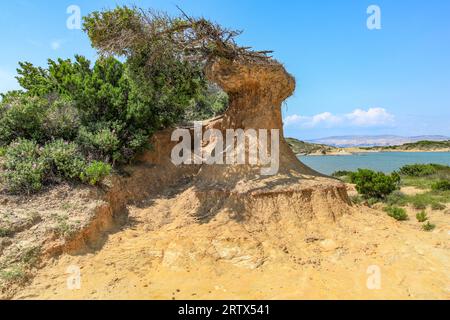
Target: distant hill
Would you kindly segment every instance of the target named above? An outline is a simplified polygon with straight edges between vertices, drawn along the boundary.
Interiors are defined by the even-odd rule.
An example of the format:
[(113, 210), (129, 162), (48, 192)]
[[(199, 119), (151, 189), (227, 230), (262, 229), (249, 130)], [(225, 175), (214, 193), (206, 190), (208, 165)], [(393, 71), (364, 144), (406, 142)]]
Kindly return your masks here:
[(429, 151), (442, 150), (446, 149), (450, 149), (450, 140), (445, 141), (421, 141), (410, 143), (402, 144), (404, 145), (393, 146), (361, 147), (361, 149), (373, 150), (380, 151), (399, 150), (404, 151), (412, 150)]
[(415, 143), (421, 141), (443, 141), (450, 140), (450, 137), (435, 135), (421, 136), (405, 137), (393, 135), (381, 135), (377, 136), (335, 136), (318, 139), (310, 140), (307, 141), (308, 143), (321, 144), (337, 147), (363, 147), (386, 146), (396, 146), (405, 144), (410, 143)]
[(324, 144), (319, 144), (302, 141), (294, 138), (285, 138), (288, 144), (295, 154), (306, 155), (346, 155), (356, 153), (371, 151), (377, 152), (378, 151), (384, 152), (391, 151), (425, 151), (423, 152), (432, 151), (450, 151), (450, 139), (445, 141), (431, 141), (427, 140), (391, 146), (362, 146), (342, 147), (342, 148), (331, 146)]
[(321, 144), (316, 144), (310, 143), (293, 138), (285, 138), (286, 141), (295, 154), (306, 154), (304, 155), (315, 153), (322, 154), (326, 154), (335, 150), (336, 148), (327, 145)]

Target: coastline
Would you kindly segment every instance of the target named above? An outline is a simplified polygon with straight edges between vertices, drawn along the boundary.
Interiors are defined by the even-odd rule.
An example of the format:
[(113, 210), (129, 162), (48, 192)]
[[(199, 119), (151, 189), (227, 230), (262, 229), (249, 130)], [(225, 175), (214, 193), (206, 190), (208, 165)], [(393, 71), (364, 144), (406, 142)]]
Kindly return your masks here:
[(414, 149), (406, 150), (408, 149), (382, 150), (378, 149), (374, 150), (369, 150), (358, 148), (340, 148), (335, 151), (328, 152), (322, 153), (324, 152), (315, 152), (307, 154), (303, 153), (295, 154), (298, 156), (346, 156), (363, 153), (381, 153), (394, 152), (415, 153), (450, 153), (450, 148), (441, 149), (427, 150)]

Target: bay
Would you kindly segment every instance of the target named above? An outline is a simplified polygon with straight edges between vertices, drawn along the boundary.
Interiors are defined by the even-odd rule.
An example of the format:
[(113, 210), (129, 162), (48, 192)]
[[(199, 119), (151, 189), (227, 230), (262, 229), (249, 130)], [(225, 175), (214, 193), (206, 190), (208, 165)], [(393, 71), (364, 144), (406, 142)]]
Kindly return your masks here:
[(330, 176), (334, 171), (343, 170), (355, 171), (359, 168), (365, 168), (388, 173), (397, 170), (405, 165), (418, 163), (422, 164), (433, 163), (446, 165), (450, 165), (450, 152), (375, 152), (371, 153), (361, 153), (349, 155), (345, 155), (333, 156), (329, 155), (319, 156), (299, 156), (300, 161), (317, 171)]

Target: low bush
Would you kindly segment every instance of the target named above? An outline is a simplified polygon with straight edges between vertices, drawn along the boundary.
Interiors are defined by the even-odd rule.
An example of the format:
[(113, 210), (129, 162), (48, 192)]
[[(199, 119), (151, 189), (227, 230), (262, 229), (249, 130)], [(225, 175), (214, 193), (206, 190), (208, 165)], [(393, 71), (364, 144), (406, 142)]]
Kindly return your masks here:
[(56, 140), (56, 141), (46, 144), (41, 153), (42, 160), (46, 163), (48, 170), (48, 176), (66, 178), (72, 180), (79, 179), (86, 166), (84, 159), (80, 153), (76, 144), (63, 141), (64, 140)]
[(81, 175), (81, 180), (92, 185), (96, 185), (97, 184), (103, 179), (110, 174), (111, 170), (111, 166), (108, 164), (103, 162), (97, 161), (95, 161), (91, 163), (91, 164), (87, 166), (85, 170)]
[(82, 181), (94, 185), (99, 183), (102, 179), (110, 174), (112, 169), (111, 165), (100, 161), (86, 162), (75, 143), (58, 140), (48, 143), (40, 148), (37, 143), (31, 140), (19, 139), (7, 148), (3, 165), (3, 171), (0, 176), (6, 190), (12, 193), (25, 193), (29, 194), (40, 191), (45, 184), (60, 182), (62, 180), (77, 181)]
[(387, 175), (381, 172), (375, 172), (371, 170), (367, 169), (358, 169), (358, 171), (351, 174), (351, 182), (356, 184), (357, 191), (367, 199), (372, 198), (384, 199), (395, 190), (399, 188), (400, 181), (400, 177), (398, 174), (394, 173), (390, 175)]
[(416, 197), (412, 197), (410, 202), (414, 209), (421, 210), (423, 210), (427, 208), (431, 203), (428, 198), (417, 196)]
[(9, 237), (13, 232), (10, 228), (0, 227), (0, 238), (5, 237)]
[(437, 191), (446, 191), (450, 190), (450, 181), (448, 180), (440, 180), (432, 184), (432, 190)]
[(370, 207), (371, 207), (380, 202), (380, 199), (376, 198), (370, 198), (366, 200), (367, 205)]
[(6, 189), (12, 193), (26, 193), (28, 194), (39, 191), (43, 185), (43, 180), (48, 167), (39, 155), (39, 148), (35, 141), (20, 139), (8, 146), (5, 156), (4, 171), (1, 175), (2, 180)]
[(354, 196), (350, 196), (350, 201), (354, 204), (358, 204), (358, 205), (362, 203), (364, 199), (359, 195), (352, 195)]
[(431, 231), (435, 229), (436, 225), (431, 223), (429, 221), (423, 225), (422, 228), (425, 231)]
[(406, 165), (401, 168), (400, 167), (399, 173), (403, 175), (415, 177), (419, 177), (428, 176), (436, 173), (437, 172), (440, 165), (432, 164), (413, 164), (411, 165)]
[(349, 176), (354, 173), (351, 171), (343, 170), (339, 170), (332, 173), (333, 178), (334, 177), (340, 177)]
[(423, 193), (408, 197), (408, 201), (415, 209), (422, 210), (426, 209), (429, 206), (435, 210), (441, 210), (445, 208), (445, 205), (442, 204), (442, 202), (449, 202), (449, 197), (448, 192), (443, 192), (440, 194), (433, 191)]
[(417, 221), (422, 223), (423, 222), (427, 221), (428, 219), (427, 215), (425, 211), (422, 211), (418, 213), (417, 212), (416, 217)]
[(405, 194), (398, 190), (396, 190), (394, 191), (386, 197), (385, 201), (388, 205), (392, 206), (396, 205), (399, 206), (403, 206), (407, 204), (408, 202), (408, 198)]
[(8, 283), (13, 282), (23, 282), (27, 279), (27, 274), (22, 265), (16, 264), (18, 265), (13, 265), (8, 268), (2, 269), (0, 269), (0, 279)]
[(45, 138), (45, 133), (43, 128), (44, 116), (49, 103), (46, 100), (38, 97), (28, 97), (24, 95), (13, 95), (15, 96), (5, 99), (4, 97), (0, 106), (0, 145), (5, 146), (20, 138), (41, 141)]
[(390, 217), (391, 217), (399, 221), (403, 221), (408, 220), (408, 216), (405, 210), (405, 209), (397, 207), (388, 207), (384, 209)]
[(77, 136), (80, 125), (80, 117), (79, 112), (74, 103), (68, 100), (58, 99), (47, 109), (43, 124), (44, 131), (48, 140), (61, 139), (68, 141), (73, 141)]
[(432, 209), (435, 210), (442, 210), (446, 209), (446, 206), (444, 204), (436, 202), (437, 203), (433, 203), (431, 206)]

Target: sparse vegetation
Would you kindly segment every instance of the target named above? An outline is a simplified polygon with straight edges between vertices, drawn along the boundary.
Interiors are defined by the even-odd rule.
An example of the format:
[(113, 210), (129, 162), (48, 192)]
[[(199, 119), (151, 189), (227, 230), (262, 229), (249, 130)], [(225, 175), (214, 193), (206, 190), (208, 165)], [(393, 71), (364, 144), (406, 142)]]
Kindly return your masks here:
[(7, 283), (10, 282), (22, 282), (26, 280), (27, 276), (27, 274), (22, 265), (16, 264), (17, 265), (12, 265), (6, 268), (2, 269), (0, 269), (0, 279)]
[(370, 207), (371, 207), (380, 202), (380, 199), (378, 198), (370, 198), (366, 200), (367, 205)]
[[(394, 181), (404, 186), (411, 186), (423, 188), (428, 190), (424, 192), (410, 195), (406, 195), (399, 190), (395, 190), (380, 199), (387, 205), (384, 209), (389, 216), (399, 221), (404, 221), (409, 219), (408, 215), (405, 208), (400, 208), (410, 204), (415, 210), (422, 210), (415, 215), (418, 222), (423, 223), (421, 227), (424, 231), (430, 231), (434, 230), (436, 226), (430, 222), (425, 209), (430, 208), (433, 210), (444, 210), (447, 208), (446, 203), (450, 203), (450, 192), (448, 188), (450, 181), (449, 177), (450, 167), (448, 166), (432, 164), (424, 165), (415, 164), (402, 167), (399, 171), (400, 175), (394, 173)], [(344, 171), (337, 172), (332, 175), (342, 177), (342, 176), (359, 177), (352, 182), (359, 182), (359, 188), (357, 184), (358, 195), (351, 197), (352, 202), (359, 204), (364, 202), (363, 196), (367, 205), (372, 206), (374, 202), (381, 198), (371, 198), (366, 195), (370, 193), (375, 189), (374, 178), (375, 174), (369, 170), (360, 170), (355, 173)], [(361, 191), (367, 194), (362, 196)], [(380, 179), (381, 182), (386, 179)]]
[(441, 168), (446, 167), (441, 165), (433, 164), (412, 164), (410, 165), (406, 165), (401, 168), (400, 167), (399, 173), (402, 175), (416, 177), (422, 177), (431, 175), (437, 173), (437, 171)]
[(41, 248), (38, 246), (30, 246), (32, 247), (24, 248), (25, 249), (21, 252), (21, 256), (20, 258), (23, 263), (29, 266), (35, 266), (39, 260), (40, 258)]
[(354, 173), (351, 171), (343, 170), (339, 170), (332, 173), (333, 178), (334, 177), (341, 177), (350, 176)]
[(360, 205), (359, 204), (363, 203), (364, 199), (359, 195), (353, 195), (355, 196), (351, 196), (350, 199), (352, 203), (356, 204)]
[(70, 222), (69, 219), (68, 215), (64, 214), (56, 214), (52, 217), (55, 223), (53, 230), (57, 235), (66, 238), (70, 237), (74, 233), (76, 229), (75, 230), (76, 225), (75, 224)]
[(386, 197), (385, 202), (387, 204), (391, 206), (395, 206), (393, 205), (399, 206), (403, 206), (407, 204), (408, 202), (408, 196), (407, 196), (399, 190), (396, 190), (394, 191)]
[(6, 189), (13, 193), (25, 193), (29, 194), (40, 190), (42, 187), (46, 169), (46, 165), (39, 156), (39, 148), (37, 144), (30, 140), (20, 139), (10, 145), (6, 153), (4, 165), (4, 171), (0, 177), (4, 182)]
[(413, 186), (424, 189), (428, 189), (428, 191), (423, 193), (408, 197), (408, 203), (411, 203), (415, 209), (422, 210), (430, 206), (433, 210), (442, 210), (446, 208), (444, 204), (450, 202), (450, 194), (449, 190), (450, 182), (450, 167), (436, 164), (420, 165), (413, 165), (405, 166), (399, 170), (402, 174), (402, 184)]
[(435, 229), (436, 225), (431, 223), (428, 220), (427, 223), (423, 224), (422, 228), (423, 230), (428, 232), (431, 231)]
[(390, 194), (395, 190), (399, 188), (400, 181), (400, 177), (398, 174), (394, 173), (390, 175), (387, 175), (381, 172), (375, 172), (371, 170), (367, 169), (359, 169), (358, 171), (351, 174), (351, 182), (355, 184), (357, 190), (361, 195), (367, 199), (372, 198), (383, 199)]
[(387, 151), (404, 150), (404, 151), (411, 150), (419, 150), (428, 151), (446, 149), (450, 148), (450, 140), (446, 141), (435, 141), (423, 140), (425, 141), (420, 141), (412, 143), (408, 143), (400, 145), (390, 146), (365, 147), (363, 147), (360, 149), (369, 150)]
[(393, 206), (388, 206), (390, 207), (385, 208), (385, 210), (389, 216), (397, 220), (398, 221), (403, 221), (408, 220), (408, 216), (405, 209)]
[(428, 219), (428, 217), (425, 211), (422, 211), (418, 213), (417, 212), (416, 217), (417, 221), (422, 223), (423, 222), (427, 221)]
[(344, 170), (340, 170), (340, 171), (333, 172), (331, 176), (332, 176), (339, 179), (340, 180), (346, 183), (351, 183), (351, 177), (353, 173), (354, 172)]
[(3, 237), (9, 237), (13, 232), (10, 228), (0, 227), (0, 238)]
[(85, 171), (81, 173), (81, 177), (82, 181), (86, 182), (92, 185), (96, 185), (98, 183), (103, 179), (110, 174), (111, 170), (111, 166), (109, 164), (98, 161), (95, 161), (86, 167)]
[(435, 191), (450, 191), (450, 180), (440, 180), (434, 183), (433, 184), (431, 188)]
[(310, 143), (293, 138), (286, 138), (285, 140), (291, 148), (295, 154), (302, 154), (307, 155), (313, 153), (318, 153), (325, 154), (331, 151), (333, 151), (333, 147), (321, 144), (316, 144)]

